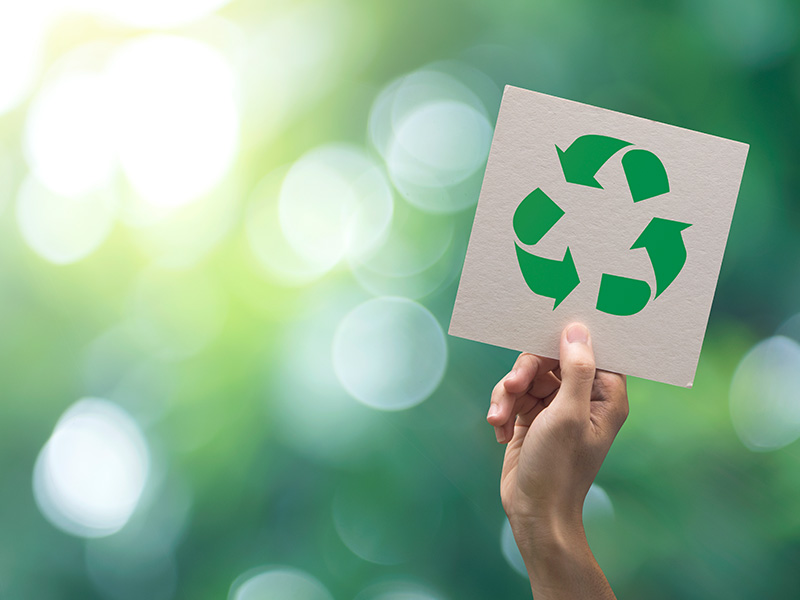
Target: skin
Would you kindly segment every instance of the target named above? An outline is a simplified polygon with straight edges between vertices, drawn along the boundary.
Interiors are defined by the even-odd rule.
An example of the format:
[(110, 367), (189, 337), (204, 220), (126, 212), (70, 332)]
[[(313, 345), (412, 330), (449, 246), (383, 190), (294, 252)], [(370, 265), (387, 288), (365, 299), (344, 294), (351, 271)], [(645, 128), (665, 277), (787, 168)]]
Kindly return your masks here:
[(582, 520), (582, 508), (587, 493), (629, 411), (625, 376), (596, 369), (590, 334), (583, 324), (574, 323), (562, 331), (559, 360), (524, 353), (519, 356), (511, 372), (494, 387), (487, 421), (494, 427), (498, 442), (507, 444), (501, 478), (501, 500), (528, 571), (535, 600), (609, 600), (615, 596), (587, 543)]

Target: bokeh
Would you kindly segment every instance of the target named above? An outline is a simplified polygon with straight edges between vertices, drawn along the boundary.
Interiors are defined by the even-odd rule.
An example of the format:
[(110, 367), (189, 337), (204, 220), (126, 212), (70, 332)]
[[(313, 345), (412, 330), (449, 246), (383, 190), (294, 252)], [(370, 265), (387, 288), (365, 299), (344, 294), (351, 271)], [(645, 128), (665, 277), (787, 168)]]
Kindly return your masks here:
[(800, 184), (800, 6), (790, 0), (591, 0), (370, 2), (358, 0), (28, 0), (0, 4), (0, 597), (13, 599), (446, 600), (529, 597), (530, 590), (497, 495), (502, 451), (484, 420), (490, 390), (514, 361), (515, 353), (445, 335), (503, 87), (511, 84), (749, 143), (751, 147), (694, 389), (630, 380), (631, 414), (586, 501), (585, 516), (590, 545), (621, 599), (800, 598)]

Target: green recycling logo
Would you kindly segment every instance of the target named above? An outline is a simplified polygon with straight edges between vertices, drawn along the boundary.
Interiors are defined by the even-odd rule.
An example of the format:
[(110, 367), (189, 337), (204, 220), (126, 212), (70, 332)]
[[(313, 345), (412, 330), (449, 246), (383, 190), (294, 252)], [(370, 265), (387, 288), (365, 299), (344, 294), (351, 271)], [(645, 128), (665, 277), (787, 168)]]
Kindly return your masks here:
[[(562, 260), (547, 259), (522, 249), (519, 243), (530, 246), (537, 244), (564, 215), (564, 211), (541, 188), (536, 188), (521, 201), (513, 216), (513, 227), (519, 242), (515, 243), (520, 270), (527, 285), (534, 294), (554, 299), (553, 311), (581, 282), (568, 245)], [(640, 202), (669, 192), (669, 180), (661, 160), (653, 153), (643, 149), (633, 148), (631, 143), (615, 138), (599, 135), (584, 135), (579, 137), (565, 150), (556, 147), (566, 183), (603, 189), (594, 177), (601, 167), (618, 151), (628, 147), (621, 160), (633, 202)], [(692, 224), (653, 217), (629, 249), (645, 248), (655, 275), (656, 287), (654, 300), (664, 292), (677, 277), (685, 264), (687, 255), (681, 232)], [(604, 272), (601, 277), (596, 306), (597, 310), (611, 315), (628, 316), (639, 312), (651, 301), (652, 289), (647, 281)]]

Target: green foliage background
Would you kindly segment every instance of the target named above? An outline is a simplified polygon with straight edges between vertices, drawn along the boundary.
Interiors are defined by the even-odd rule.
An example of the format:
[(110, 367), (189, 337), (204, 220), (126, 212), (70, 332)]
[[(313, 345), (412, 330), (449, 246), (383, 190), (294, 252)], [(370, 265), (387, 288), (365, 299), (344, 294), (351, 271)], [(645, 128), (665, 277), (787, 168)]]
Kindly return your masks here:
[[(327, 397), (302, 398), (330, 349), (295, 342), (298, 327), (334, 326), (345, 313), (370, 297), (343, 263), (314, 282), (286, 287), (258, 266), (244, 236), (248, 196), (262, 177), (321, 144), (342, 140), (368, 149), (368, 115), (375, 96), (393, 79), (437, 60), (456, 60), (486, 74), (498, 87), (511, 84), (749, 143), (751, 148), (694, 389), (686, 390), (635, 379), (630, 380), (631, 413), (597, 480), (613, 502), (614, 516), (588, 523), (590, 542), (620, 599), (800, 598), (800, 552), (800, 451), (796, 442), (773, 452), (752, 452), (736, 437), (727, 401), (734, 370), (748, 350), (800, 310), (800, 204), (797, 199), (800, 84), (799, 6), (787, 0), (607, 1), (576, 0), (490, 3), (475, 0), (387, 3), (345, 0), (263, 2), (236, 0), (218, 11), (218, 16), (251, 31), (265, 30), (287, 10), (324, 11), (336, 44), (333, 84), (313, 96), (307, 108), (286, 118), (280, 135), (262, 137), (248, 119), (259, 112), (242, 112), (240, 151), (229, 175), (234, 221), (222, 237), (193, 264), (174, 269), (175, 279), (201, 274), (221, 294), (227, 307), (223, 323), (207, 345), (187, 358), (159, 363), (159, 378), (146, 372), (131, 405), (147, 401), (148, 388), (166, 399), (160, 418), (140, 424), (164, 477), (156, 499), (134, 516), (154, 530), (179, 529), (167, 554), (172, 576), (163, 597), (198, 599), (225, 598), (239, 575), (266, 564), (298, 568), (317, 578), (338, 599), (350, 599), (380, 581), (400, 579), (423, 584), (441, 599), (528, 598), (528, 582), (511, 567), (500, 550), (503, 515), (497, 490), (502, 453), (484, 419), (491, 388), (515, 360), (513, 352), (447, 337), (448, 360), (444, 381), (424, 403), (398, 413), (359, 409), (358, 444), (343, 454), (330, 449), (342, 423), (314, 413)], [(98, 394), (87, 382), (87, 358), (98, 338), (127, 318), (132, 290), (160, 253), (141, 230), (118, 223), (109, 238), (89, 257), (69, 265), (53, 265), (32, 251), (21, 236), (15, 216), (16, 191), (27, 172), (21, 139), (29, 100), (0, 117), (0, 147), (12, 168), (0, 211), (0, 590), (2, 598), (157, 598), (146, 578), (128, 570), (138, 542), (114, 542), (126, 533), (89, 541), (58, 530), (37, 509), (31, 482), (35, 460), (63, 411), (81, 397)], [(45, 66), (88, 41), (123, 42), (147, 32), (76, 13), (52, 23), (44, 44)], [(334, 503), (369, 522), (362, 534), (395, 555), (387, 566), (360, 558), (343, 543), (333, 519)], [(457, 284), (457, 273), (420, 301), (446, 330)], [(179, 318), (191, 329), (205, 317), (192, 295), (176, 285), (175, 308), (165, 308), (165, 319)], [(462, 257), (475, 205), (445, 217), (455, 224)], [(102, 555), (116, 585), (100, 589), (86, 566)], [(279, 417), (281, 404), (303, 406), (294, 420)], [(298, 94), (314, 90), (315, 78), (297, 81)], [(198, 25), (189, 25), (169, 32), (192, 37)], [(287, 356), (305, 368), (286, 375)], [(800, 403), (797, 389), (787, 403)]]

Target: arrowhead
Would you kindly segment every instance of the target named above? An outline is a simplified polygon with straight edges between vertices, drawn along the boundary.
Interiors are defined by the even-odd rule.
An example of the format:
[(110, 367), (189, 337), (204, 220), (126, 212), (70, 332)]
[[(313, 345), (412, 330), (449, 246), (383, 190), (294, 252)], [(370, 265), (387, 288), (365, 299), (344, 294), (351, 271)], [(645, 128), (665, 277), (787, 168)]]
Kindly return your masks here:
[(595, 178), (596, 170), (586, 163), (583, 157), (574, 152), (569, 152), (573, 145), (565, 151), (556, 146), (556, 148), (566, 182), (591, 187), (602, 189), (602, 187)]
[(670, 244), (675, 235), (680, 235), (680, 232), (691, 226), (691, 224), (654, 217), (648, 224), (631, 247), (631, 249), (646, 248), (663, 244), (665, 240)]
[(521, 273), (529, 289), (538, 295), (554, 299), (554, 310), (575, 288), (580, 282), (571, 253), (568, 247), (562, 260), (544, 258), (528, 252), (522, 249), (519, 244), (515, 244), (518, 261)]
[(576, 288), (580, 281), (569, 247), (567, 247), (561, 268), (562, 272), (562, 277), (559, 291), (554, 299), (555, 301), (553, 309), (554, 311), (562, 301)]
[(653, 268), (656, 279), (656, 298), (667, 289), (681, 271), (685, 263), (687, 254), (681, 232), (692, 225), (691, 224), (654, 217), (650, 222), (631, 247), (631, 249), (644, 248), (647, 252)]
[(601, 135), (589, 134), (581, 136), (574, 140), (567, 150), (563, 151), (557, 146), (556, 147), (566, 182), (602, 189), (602, 187), (595, 178), (596, 174), (609, 158), (622, 148), (632, 144), (626, 141)]

